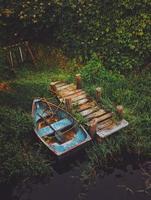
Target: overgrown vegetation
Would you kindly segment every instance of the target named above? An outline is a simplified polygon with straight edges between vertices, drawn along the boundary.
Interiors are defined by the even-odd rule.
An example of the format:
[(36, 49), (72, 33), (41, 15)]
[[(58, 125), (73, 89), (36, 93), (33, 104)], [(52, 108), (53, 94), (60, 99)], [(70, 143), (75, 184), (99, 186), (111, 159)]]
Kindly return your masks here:
[(1, 123), (0, 128), (0, 159), (1, 163), (0, 170), (0, 175), (1, 179), (0, 182), (8, 182), (16, 180), (16, 179), (21, 180), (31, 177), (35, 176), (40, 177), (44, 175), (52, 173), (51, 167), (51, 163), (45, 155), (41, 153), (42, 146), (34, 141), (33, 134), (33, 127), (31, 118), (29, 114), (25, 113), (25, 111), (21, 109), (11, 109), (7, 107), (0, 107), (0, 119)]
[[(0, 171), (1, 181), (9, 181), (17, 177), (37, 176), (50, 174), (51, 170), (51, 166), (50, 157), (47, 157), (43, 147), (33, 137), (32, 123), (30, 115), (32, 101), (34, 97), (44, 97), (56, 103), (55, 99), (48, 91), (50, 81), (57, 80), (64, 80), (68, 82), (73, 82), (75, 73), (81, 73), (83, 80), (85, 90), (93, 97), (97, 86), (102, 88), (102, 95), (100, 101), (101, 106), (114, 111), (117, 104), (122, 104), (125, 108), (125, 117), (130, 123), (128, 127), (99, 144), (97, 143), (87, 149), (88, 161), (88, 166), (86, 174), (92, 170), (94, 175), (94, 169), (108, 164), (108, 161), (112, 161), (124, 151), (136, 155), (139, 160), (142, 157), (150, 158), (151, 140), (150, 134), (151, 130), (151, 108), (150, 104), (151, 100), (151, 95), (150, 91), (151, 85), (150, 57), (151, 49), (151, 16), (150, 12), (151, 8), (151, 2), (148, 0), (100, 0), (73, 0), (69, 1), (57, 0), (48, 1), (36, 0), (32, 1), (28, 0), (12, 0), (2, 1), (0, 11), (0, 24), (1, 28), (0, 37), (0, 45), (3, 46), (23, 40), (29, 40), (34, 44), (37, 51), (38, 62), (35, 67), (28, 65), (22, 65), (14, 74), (5, 63), (5, 53), (0, 47), (0, 81), (9, 85), (10, 89), (0, 91), (0, 118), (1, 122), (0, 129)], [(83, 118), (74, 112), (79, 122), (84, 123)]]
[[(73, 72), (71, 67), (65, 70), (58, 68), (50, 68), (46, 67), (34, 69), (26, 69), (24, 65), (22, 70), (18, 70), (14, 79), (11, 78), (8, 82), (11, 88), (11, 91), (1, 91), (0, 96), (0, 118), (1, 122), (0, 131), (0, 156), (1, 164), (0, 171), (1, 177), (8, 180), (19, 176), (24, 177), (50, 174), (51, 170), (51, 158), (46, 149), (39, 144), (33, 136), (32, 123), (30, 115), (31, 111), (31, 106), (33, 98), (38, 96), (47, 98), (51, 101), (57, 103), (55, 98), (50, 93), (48, 90), (49, 84), (52, 80), (65, 80), (73, 83), (75, 74), (80, 72), (83, 78), (83, 85), (90, 95), (94, 96), (96, 86), (97, 87), (103, 87), (103, 93), (99, 103), (106, 108), (114, 111), (116, 105), (123, 104), (125, 108), (125, 117), (130, 123), (128, 127), (104, 141), (103, 143), (96, 143), (87, 149), (88, 161), (88, 171), (84, 170), (84, 173), (90, 173), (92, 169), (108, 165), (108, 162), (117, 158), (117, 155), (121, 155), (123, 151), (137, 155), (138, 160), (144, 157), (150, 158), (151, 138), (150, 139), (151, 123), (151, 108), (150, 104), (151, 100), (150, 90), (151, 82), (151, 74), (149, 71), (141, 74), (132, 74), (127, 77), (116, 72), (107, 70), (95, 55), (85, 66)], [(80, 122), (84, 120), (79, 116), (75, 114), (75, 115)]]
[(127, 72), (132, 70), (142, 70), (144, 65), (146, 65), (150, 62), (151, 44), (151, 34), (150, 36), (151, 28), (151, 16), (150, 12), (151, 8), (151, 4), (150, 0), (100, 0), (102, 1), (94, 0), (79, 0), (77, 1), (73, 0), (69, 1), (59, 0), (46, 1), (38, 0), (33, 1), (25, 0), (15, 1), (10, 0), (1, 2), (1, 17), (0, 24), (2, 28), (0, 42), (4, 44), (24, 39), (34, 41), (36, 40), (44, 42), (50, 45), (54, 44), (61, 45), (64, 50), (69, 54), (77, 57), (81, 60), (90, 58), (93, 53), (97, 53), (107, 68), (119, 70), (123, 72)]
[[(103, 89), (103, 93), (100, 100), (101, 104), (107, 108), (113, 109), (115, 112), (115, 106), (119, 104), (123, 104), (125, 108), (125, 117), (129, 122), (129, 127), (121, 131), (119, 135), (108, 139), (103, 143), (94, 146), (94, 150), (93, 148), (89, 150), (90, 154), (90, 159), (92, 160), (94, 155), (94, 160), (97, 162), (103, 160), (107, 160), (103, 158), (117, 152), (121, 152), (123, 148), (130, 152), (134, 153), (140, 156), (150, 156), (151, 140), (150, 134), (151, 128), (151, 115), (150, 117), (151, 109), (150, 102), (151, 98), (149, 88), (147, 87), (151, 86), (151, 76), (150, 72), (145, 72), (141, 74), (132, 74), (128, 77), (124, 76), (119, 73), (107, 70), (101, 65), (100, 61), (95, 58), (82, 68), (82, 73), (84, 78), (86, 89), (94, 96), (96, 87), (100, 85)], [(94, 82), (93, 86), (90, 87), (91, 82)], [(99, 159), (95, 160), (96, 155)], [(96, 71), (96, 76), (93, 72)], [(95, 64), (94, 70), (92, 70)]]

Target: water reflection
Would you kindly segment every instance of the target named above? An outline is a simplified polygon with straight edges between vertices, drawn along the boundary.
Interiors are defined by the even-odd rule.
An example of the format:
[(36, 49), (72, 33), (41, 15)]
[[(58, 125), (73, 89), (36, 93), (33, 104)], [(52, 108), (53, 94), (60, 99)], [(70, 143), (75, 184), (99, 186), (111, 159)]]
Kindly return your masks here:
[(151, 196), (144, 191), (145, 185), (145, 178), (142, 174), (142, 170), (137, 165), (125, 164), (110, 168), (106, 171), (100, 170), (97, 174), (95, 181), (89, 185), (84, 185), (80, 178), (81, 170), (86, 166), (86, 162), (82, 162), (85, 158), (85, 153), (80, 154), (78, 160), (73, 157), (69, 159), (62, 162), (58, 161), (54, 166), (54, 176), (43, 179), (31, 181), (27, 180), (18, 186), (10, 187), (5, 187), (1, 188), (1, 196), (5, 194), (5, 200), (42, 200), (40, 199), (48, 200), (52, 199), (57, 200), (63, 199), (61, 200), (70, 200), (111, 200), (109, 199), (116, 200), (150, 200)]

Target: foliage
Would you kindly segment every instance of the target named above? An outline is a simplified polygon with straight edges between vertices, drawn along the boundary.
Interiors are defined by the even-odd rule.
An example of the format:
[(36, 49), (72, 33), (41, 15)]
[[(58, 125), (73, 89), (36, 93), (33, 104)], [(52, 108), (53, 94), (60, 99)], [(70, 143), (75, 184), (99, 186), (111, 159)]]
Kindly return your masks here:
[(151, 42), (151, 24), (150, 15), (151, 4), (150, 0), (123, 0), (113, 0), (109, 1), (101, 0), (102, 1), (94, 0), (82, 0), (74, 1), (76, 0), (65, 1), (61, 0), (53, 1), (55, 0), (49, 1), (36, 0), (32, 1), (28, 0), (14, 1), (11, 0), (7, 1), (2, 1), (1, 18), (0, 23), (2, 28), (1, 35), (1, 43), (5, 42), (6, 43), (21, 39), (26, 39), (42, 41), (50, 44), (54, 41), (58, 44), (62, 46), (67, 53), (73, 55), (87, 59), (95, 52), (101, 57), (105, 66), (111, 69), (118, 69), (124, 73), (133, 69), (142, 69), (142, 66), (150, 62), (151, 45), (150, 40)]
[(0, 128), (0, 159), (1, 163), (0, 170), (1, 182), (30, 177), (37, 176), (47, 175), (51, 173), (50, 163), (42, 154), (40, 148), (34, 141), (32, 137), (33, 130), (32, 129), (32, 121), (30, 116), (22, 110), (16, 110), (5, 107), (0, 107), (0, 119), (1, 123)]
[(0, 81), (3, 79), (7, 79), (5, 80), (10, 79), (11, 76), (10, 75), (11, 73), (6, 63), (5, 62), (5, 56), (4, 52), (2, 48), (0, 48)]
[(47, 69), (40, 71), (41, 67), (39, 65), (39, 71), (30, 71), (26, 66), (22, 66), (22, 71), (16, 71), (16, 77), (12, 80), (9, 81), (10, 91), (0, 91), (0, 122), (1, 120), (0, 129), (0, 164), (1, 162), (0, 170), (0, 174), (1, 178), (0, 182), (8, 181), (9, 182), (13, 180), (26, 178), (48, 176), (52, 173), (51, 162), (50, 152), (38, 142), (34, 136), (33, 126), (31, 116), (31, 108), (32, 100), (36, 97), (44, 97), (56, 103), (57, 103), (55, 99), (50, 96), (50, 92), (48, 92), (48, 89), (50, 81), (57, 78), (56, 74), (60, 74), (59, 78), (67, 77), (65, 73), (58, 70), (53, 69), (54, 71), (52, 73), (52, 69)]
[[(87, 65), (83, 68), (82, 72), (85, 82), (85, 87), (91, 94), (93, 97), (95, 94), (95, 88), (99, 86), (103, 87), (103, 92), (100, 101), (101, 106), (111, 110), (115, 112), (116, 105), (120, 104), (124, 105), (125, 109), (125, 118), (129, 121), (129, 126), (123, 130), (121, 130), (119, 135), (117, 134), (111, 138), (106, 139), (103, 143), (97, 143), (92, 147), (88, 148), (88, 154), (91, 164), (91, 169), (97, 166), (100, 167), (105, 166), (105, 163), (113, 159), (119, 154), (126, 150), (129, 153), (137, 155), (138, 159), (145, 157), (150, 157), (151, 140), (150, 136), (151, 126), (151, 118), (150, 114), (151, 112), (151, 108), (150, 104), (151, 98), (149, 88), (151, 85), (151, 74), (147, 72), (141, 73), (140, 75), (136, 75), (132, 74), (126, 77), (116, 72), (110, 71), (103, 68), (98, 71), (94, 77), (93, 71), (90, 70), (94, 62), (96, 66), (100, 65), (96, 62), (101, 62), (96, 60), (90, 60)], [(91, 86), (94, 81), (95, 85)], [(90, 80), (89, 77), (93, 77)]]
[[(115, 163), (121, 163), (121, 160), (124, 164), (124, 157), (125, 153), (129, 155), (133, 155), (133, 161), (135, 157), (138, 161), (146, 158), (150, 159), (151, 138), (150, 134), (151, 128), (151, 108), (150, 104), (151, 100), (150, 90), (151, 84), (151, 73), (146, 71), (146, 72), (139, 74), (131, 74), (128, 76), (124, 76), (117, 72), (113, 71), (109, 71), (100, 66), (100, 62), (96, 57), (89, 61), (87, 65), (81, 70), (82, 76), (84, 79), (84, 86), (87, 91), (92, 95), (90, 96), (95, 96), (95, 90), (97, 86), (103, 88), (102, 95), (100, 101), (100, 105), (105, 108), (115, 112), (116, 105), (120, 104), (124, 105), (125, 111), (124, 118), (129, 122), (129, 126), (119, 132), (104, 140), (100, 143), (95, 142), (94, 145), (87, 148), (87, 154), (89, 158), (90, 162), (86, 165), (81, 175), (81, 180), (85, 183), (92, 183), (96, 178), (98, 169), (107, 168), (112, 168)], [(94, 75), (91, 69), (95, 62), (95, 66), (99, 66), (96, 74)]]
[(117, 73), (114, 73), (111, 71), (106, 70), (102, 62), (96, 54), (93, 54), (93, 56), (81, 70), (82, 71), (80, 71), (84, 80), (84, 81), (88, 83), (93, 82), (93, 84), (96, 84), (101, 83), (103, 87), (105, 81), (106, 82), (113, 84), (118, 84), (118, 82), (122, 80), (123, 76)]
[[(94, 175), (96, 167), (107, 166), (109, 161), (115, 161), (118, 154), (123, 156), (122, 152), (126, 152), (137, 155), (137, 158), (145, 157), (150, 158), (150, 154), (151, 142), (150, 143), (151, 119), (150, 115), (151, 111), (150, 101), (151, 102), (150, 88), (151, 86), (151, 75), (150, 71), (139, 74), (132, 74), (128, 76), (121, 75), (119, 72), (105, 69), (103, 64), (97, 56), (93, 56), (93, 59), (88, 62), (82, 69), (77, 69), (72, 72), (72, 68), (70, 68), (70, 74), (63, 69), (53, 68), (47, 68), (39, 65), (36, 69), (30, 69), (23, 65), (21, 70), (16, 71), (16, 78), (9, 82), (9, 84), (12, 89), (11, 91), (4, 91), (0, 93), (0, 118), (1, 122), (0, 129), (0, 157), (1, 163), (0, 170), (0, 174), (3, 179), (8, 180), (13, 179), (18, 176), (25, 177), (29, 176), (29, 177), (49, 174), (51, 171), (51, 164), (50, 159), (45, 156), (50, 154), (43, 149), (41, 145), (32, 136), (32, 124), (30, 116), (31, 110), (31, 106), (33, 98), (38, 96), (48, 98), (48, 100), (58, 103), (51, 95), (48, 91), (49, 85), (51, 81), (62, 80), (73, 82), (75, 74), (80, 72), (83, 78), (83, 86), (93, 98), (95, 95), (95, 88), (100, 87), (103, 89), (102, 96), (100, 100), (100, 105), (109, 109), (114, 110), (117, 104), (122, 104), (125, 108), (125, 117), (129, 123), (128, 127), (104, 141), (104, 143), (95, 143), (88, 148), (87, 149), (87, 154), (89, 159), (86, 164), (88, 167), (88, 173), (91, 171)], [(82, 123), (85, 121), (80, 116), (74, 113), (76, 118)], [(94, 74), (92, 68), (94, 68), (98, 72)]]

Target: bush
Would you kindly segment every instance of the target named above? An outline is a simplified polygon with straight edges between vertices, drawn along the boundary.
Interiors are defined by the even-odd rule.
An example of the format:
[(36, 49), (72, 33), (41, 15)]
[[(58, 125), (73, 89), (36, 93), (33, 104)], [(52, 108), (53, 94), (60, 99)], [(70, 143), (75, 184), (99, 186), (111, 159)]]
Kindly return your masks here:
[(101, 1), (96, 0), (92, 2), (92, 0), (82, 1), (62, 1), (64, 0), (50, 1), (13, 1), (9, 0), (7, 3), (3, 1), (2, 5), (2, 17), (0, 23), (2, 27), (1, 36), (1, 43), (13, 41), (20, 39), (29, 39), (52, 43), (54, 41), (63, 47), (66, 52), (71, 55), (81, 56), (85, 59), (89, 58), (92, 54), (94, 52), (98, 53), (103, 59), (105, 66), (111, 69), (117, 69), (121, 71), (126, 72), (136, 68), (139, 69), (150, 61), (151, 45), (150, 41), (151, 39), (150, 31), (151, 32), (150, 12), (151, 4), (149, 0), (129, 0), (125, 1), (121, 0)]
[(119, 83), (123, 85), (124, 75), (123, 77), (120, 73), (107, 70), (102, 62), (96, 54), (93, 54), (92, 60), (91, 58), (87, 63), (80, 71), (81, 74), (83, 78), (85, 83), (89, 84), (91, 83), (95, 86), (96, 84), (100, 84), (102, 88), (103, 87), (107, 85), (105, 84), (111, 85), (115, 88), (118, 87)]

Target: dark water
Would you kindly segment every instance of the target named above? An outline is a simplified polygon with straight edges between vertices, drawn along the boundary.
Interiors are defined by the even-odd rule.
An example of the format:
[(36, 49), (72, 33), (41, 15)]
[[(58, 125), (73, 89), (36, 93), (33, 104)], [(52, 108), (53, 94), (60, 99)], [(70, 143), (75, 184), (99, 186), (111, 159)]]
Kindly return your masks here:
[(1, 186), (0, 191), (0, 199), (9, 200), (43, 200), (41, 199), (48, 200), (61, 200), (59, 199), (66, 200), (98, 200), (111, 200), (109, 199), (116, 200), (151, 200), (151, 195), (144, 192), (146, 178), (142, 175), (142, 171), (141, 169), (130, 164), (125, 165), (127, 166), (112, 169), (106, 172), (102, 171), (99, 172), (97, 177), (92, 181), (90, 185), (85, 185), (81, 183), (80, 176), (81, 169), (79, 165), (63, 166), (59, 166), (54, 173), (54, 177), (48, 180), (36, 180), (32, 182), (27, 180), (26, 183), (21, 184), (18, 186)]

